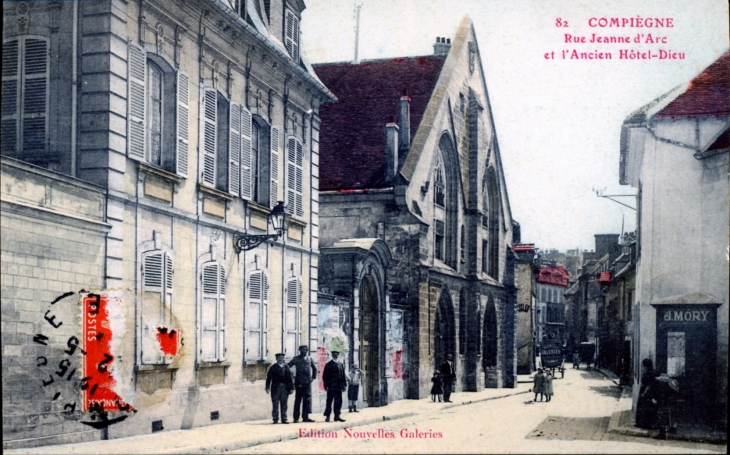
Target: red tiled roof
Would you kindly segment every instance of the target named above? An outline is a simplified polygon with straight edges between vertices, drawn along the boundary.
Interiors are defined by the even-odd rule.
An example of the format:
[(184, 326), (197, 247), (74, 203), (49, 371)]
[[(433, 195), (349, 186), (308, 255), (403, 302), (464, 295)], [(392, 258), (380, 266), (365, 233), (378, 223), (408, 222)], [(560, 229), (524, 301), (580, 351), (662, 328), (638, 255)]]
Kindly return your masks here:
[(542, 267), (538, 269), (536, 279), (538, 283), (562, 286), (569, 286), (569, 272), (562, 266), (554, 266), (552, 267)]
[(690, 82), (685, 92), (671, 102), (655, 116), (659, 118), (678, 117), (722, 116), (730, 115), (730, 51), (726, 51), (722, 56)]
[(407, 94), (410, 98), (411, 138), (414, 136), (429, 100), (446, 56), (424, 56), (360, 62), (360, 64), (342, 63), (315, 65), (314, 69), (320, 79), (337, 97), (340, 102), (324, 104), (320, 107), (320, 190), (363, 189), (384, 188), (386, 184), (384, 177), (385, 155), (385, 125), (390, 122), (397, 121), (400, 97)]

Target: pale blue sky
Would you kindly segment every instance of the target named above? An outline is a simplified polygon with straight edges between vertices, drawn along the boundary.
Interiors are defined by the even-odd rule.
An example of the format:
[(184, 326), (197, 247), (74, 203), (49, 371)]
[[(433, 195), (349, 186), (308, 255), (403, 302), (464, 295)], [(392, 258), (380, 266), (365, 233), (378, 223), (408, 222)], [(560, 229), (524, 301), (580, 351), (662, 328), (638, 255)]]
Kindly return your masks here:
[[(360, 59), (432, 54), (436, 36), (452, 37), (463, 16), (468, 15), (474, 23), (492, 105), (513, 216), (522, 226), (522, 240), (543, 248), (570, 248), (593, 249), (594, 233), (619, 233), (625, 216), (625, 230), (635, 229), (635, 212), (595, 195), (592, 189), (606, 189), (606, 194), (633, 193), (633, 188), (618, 185), (620, 124), (629, 113), (676, 86), (687, 82), (728, 49), (728, 6), (725, 0), (598, 1), (576, 0), (550, 1), (540, 0), (361, 0)], [(305, 0), (307, 7), (302, 17), (303, 49), (310, 62), (348, 61), (354, 58), (355, 4), (354, 0)], [(637, 33), (652, 33), (669, 38), (666, 45), (564, 44), (564, 32), (589, 37), (592, 33), (635, 37)], [(673, 18), (674, 28), (592, 28), (587, 24), (591, 17)], [(618, 60), (618, 49), (655, 50), (664, 49), (685, 53), (685, 60)], [(545, 52), (567, 50), (612, 52), (615, 60), (545, 60)], [(568, 28), (555, 27), (557, 17), (569, 22)], [(621, 198), (623, 202), (634, 204), (632, 198)]]

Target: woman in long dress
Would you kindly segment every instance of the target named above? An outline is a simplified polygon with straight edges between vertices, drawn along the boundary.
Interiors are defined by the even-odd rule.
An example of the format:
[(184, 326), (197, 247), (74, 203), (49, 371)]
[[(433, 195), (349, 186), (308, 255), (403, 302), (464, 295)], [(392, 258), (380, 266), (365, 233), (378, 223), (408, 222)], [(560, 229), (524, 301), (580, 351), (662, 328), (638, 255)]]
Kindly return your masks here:
[(546, 370), (544, 381), (543, 390), (547, 402), (551, 401), (553, 393), (553, 377), (550, 371)]
[(540, 401), (542, 401), (544, 392), (544, 384), (545, 376), (542, 368), (538, 368), (538, 372), (535, 375), (533, 380), (534, 382), (533, 386), (533, 390), (535, 397), (533, 401), (537, 401), (538, 394), (540, 394)]

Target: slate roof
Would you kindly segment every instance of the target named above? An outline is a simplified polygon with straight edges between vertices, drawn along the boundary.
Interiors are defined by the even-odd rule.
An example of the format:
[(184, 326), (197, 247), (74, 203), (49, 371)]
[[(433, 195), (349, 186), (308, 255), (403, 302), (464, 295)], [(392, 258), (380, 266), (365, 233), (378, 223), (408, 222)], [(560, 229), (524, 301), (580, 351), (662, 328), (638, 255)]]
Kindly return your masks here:
[(687, 117), (722, 116), (730, 115), (730, 51), (726, 51), (721, 57), (690, 81), (684, 93), (680, 95), (655, 115), (656, 118)]
[(346, 63), (334, 63), (314, 65), (315, 72), (322, 81), (335, 95), (340, 102), (323, 104), (320, 108), (321, 125), (320, 130), (320, 190), (377, 189), (389, 186), (384, 177), (385, 155), (385, 124), (398, 120), (400, 96), (407, 95), (411, 98), (410, 112), (411, 138), (414, 136), (435, 86), (446, 56), (431, 56), (409, 57), (364, 61), (358, 64)]

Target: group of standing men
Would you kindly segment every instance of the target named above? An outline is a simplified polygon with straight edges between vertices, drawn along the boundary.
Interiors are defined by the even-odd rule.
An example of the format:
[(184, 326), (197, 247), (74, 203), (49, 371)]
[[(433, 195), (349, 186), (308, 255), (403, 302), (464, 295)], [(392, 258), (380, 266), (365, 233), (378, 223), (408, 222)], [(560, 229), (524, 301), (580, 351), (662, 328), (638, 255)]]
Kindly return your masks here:
[[(298, 423), (301, 410), (302, 422), (315, 422), (308, 417), (312, 411), (312, 403), (311, 384), (317, 377), (317, 369), (316, 365), (310, 356), (308, 346), (303, 345), (299, 347), (299, 355), (295, 357), (286, 365), (284, 353), (276, 353), (276, 362), (268, 369), (265, 388), (266, 393), (270, 394), (272, 402), (272, 415), (273, 423), (277, 424), (281, 418), (281, 424), (287, 424), (288, 396), (296, 390), (294, 409), (294, 423)], [(348, 378), (343, 364), (337, 361), (339, 355), (339, 351), (331, 351), (332, 358), (325, 366), (323, 373), (324, 386), (327, 393), (326, 406), (324, 414), (326, 423), (330, 421), (330, 416), (334, 411), (334, 420), (340, 422), (346, 421), (341, 418), (342, 398), (342, 393), (348, 390)], [(351, 384), (351, 389), (348, 395), (351, 412), (356, 412), (356, 403), (360, 379), (359, 371), (355, 365), (352, 372), (358, 379)], [(296, 373), (292, 374), (290, 367), (294, 367)]]
[[(266, 394), (270, 393), (272, 402), (272, 415), (273, 423), (277, 425), (281, 412), (281, 423), (287, 424), (288, 397), (295, 389), (294, 418), (294, 423), (298, 423), (301, 410), (302, 422), (315, 422), (308, 417), (311, 412), (311, 382), (317, 378), (317, 367), (309, 355), (309, 347), (303, 344), (299, 349), (299, 355), (294, 357), (287, 366), (285, 362), (285, 356), (282, 352), (275, 355), (277, 362), (269, 368), (266, 380)], [(295, 376), (291, 372), (290, 367), (295, 367)]]

